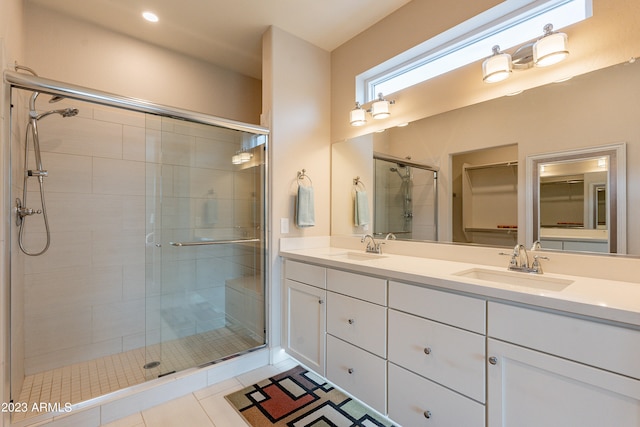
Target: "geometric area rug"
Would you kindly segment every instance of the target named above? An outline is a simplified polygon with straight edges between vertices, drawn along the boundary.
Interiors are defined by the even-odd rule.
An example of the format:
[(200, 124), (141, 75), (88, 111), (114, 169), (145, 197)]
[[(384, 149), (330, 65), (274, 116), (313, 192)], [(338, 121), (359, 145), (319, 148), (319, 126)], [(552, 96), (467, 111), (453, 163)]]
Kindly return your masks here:
[(394, 427), (388, 421), (335, 388), (318, 375), (300, 366), (296, 367), (226, 396), (224, 396), (252, 427), (270, 427), (274, 426), (293, 427)]

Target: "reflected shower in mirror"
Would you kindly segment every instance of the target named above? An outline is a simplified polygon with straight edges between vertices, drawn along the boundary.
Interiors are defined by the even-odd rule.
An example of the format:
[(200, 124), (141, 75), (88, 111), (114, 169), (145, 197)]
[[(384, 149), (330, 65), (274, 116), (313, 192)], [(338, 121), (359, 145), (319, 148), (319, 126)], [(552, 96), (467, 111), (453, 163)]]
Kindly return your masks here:
[(398, 239), (437, 240), (437, 170), (432, 167), (411, 162), (410, 159), (403, 159), (395, 158), (378, 153), (374, 153), (374, 217), (374, 234), (384, 237), (391, 233)]

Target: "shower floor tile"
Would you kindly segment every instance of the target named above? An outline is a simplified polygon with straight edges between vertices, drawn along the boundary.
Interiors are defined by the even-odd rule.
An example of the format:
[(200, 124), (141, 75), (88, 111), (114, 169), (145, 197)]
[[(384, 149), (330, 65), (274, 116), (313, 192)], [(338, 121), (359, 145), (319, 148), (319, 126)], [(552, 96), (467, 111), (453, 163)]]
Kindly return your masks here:
[[(204, 364), (263, 344), (243, 332), (243, 328), (230, 326), (219, 329), (137, 349), (26, 376), (19, 398), (13, 401), (28, 403), (28, 408), (45, 403), (58, 404), (63, 408), (66, 403), (74, 404), (138, 384), (165, 374)], [(40, 414), (39, 412), (21, 412), (12, 414), (14, 422)], [(149, 369), (142, 367), (153, 360), (161, 362), (159, 366)]]

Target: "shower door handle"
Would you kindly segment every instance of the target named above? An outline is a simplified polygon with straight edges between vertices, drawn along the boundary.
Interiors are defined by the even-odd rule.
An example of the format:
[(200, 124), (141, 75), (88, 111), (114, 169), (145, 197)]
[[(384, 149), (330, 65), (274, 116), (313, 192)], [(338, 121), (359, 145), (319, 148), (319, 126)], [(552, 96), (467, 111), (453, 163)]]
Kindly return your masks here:
[(250, 239), (246, 239), (224, 240), (206, 241), (186, 242), (170, 242), (170, 245), (179, 247), (190, 246), (202, 246), (224, 244), (244, 243), (253, 242), (258, 242), (261, 240), (257, 238)]

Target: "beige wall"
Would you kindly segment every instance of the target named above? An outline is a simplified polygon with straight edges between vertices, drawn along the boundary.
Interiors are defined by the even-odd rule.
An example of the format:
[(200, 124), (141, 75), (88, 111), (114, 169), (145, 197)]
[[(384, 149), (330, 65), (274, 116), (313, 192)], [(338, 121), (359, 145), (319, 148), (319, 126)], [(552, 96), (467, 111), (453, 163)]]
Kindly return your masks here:
[(261, 81), (165, 49), (64, 16), (56, 12), (26, 3), (25, 7), (26, 33), (26, 53), (25, 64), (35, 69), (41, 76), (122, 95), (148, 100), (156, 103), (178, 107), (249, 123), (258, 123), (260, 113)]
[(397, 100), (397, 104), (392, 107), (393, 117), (375, 124), (371, 119), (368, 125), (359, 128), (349, 126), (348, 115), (355, 101), (355, 77), (360, 73), (392, 57), (498, 3), (494, 0), (471, 1), (453, 8), (447, 0), (427, 1), (414, 0), (378, 23), (332, 52), (332, 81), (331, 85), (332, 105), (332, 141), (335, 142), (407, 121), (411, 121), (480, 102), (520, 90), (538, 86), (571, 75), (576, 75), (618, 63), (640, 54), (640, 2), (633, 0), (593, 0), (593, 17), (564, 29), (569, 38), (570, 58), (557, 66), (529, 70), (525, 73), (514, 72), (513, 77), (500, 84), (489, 85), (482, 82), (480, 61), (396, 93), (389, 97)]
[[(330, 233), (330, 165), (329, 110), (330, 54), (276, 27), (271, 27), (263, 37), (263, 112), (267, 127), (271, 128), (270, 145), (270, 185), (272, 250), (270, 255), (272, 271), (271, 278), (270, 312), (273, 323), (270, 329), (272, 345), (278, 345), (280, 341), (281, 294), (280, 289), (280, 263), (277, 257), (279, 237), (326, 236)], [(315, 194), (315, 227), (298, 229), (294, 224), (294, 210), (297, 185), (297, 172), (304, 169), (313, 182)], [(289, 219), (289, 234), (281, 234), (280, 222), (282, 218)]]

